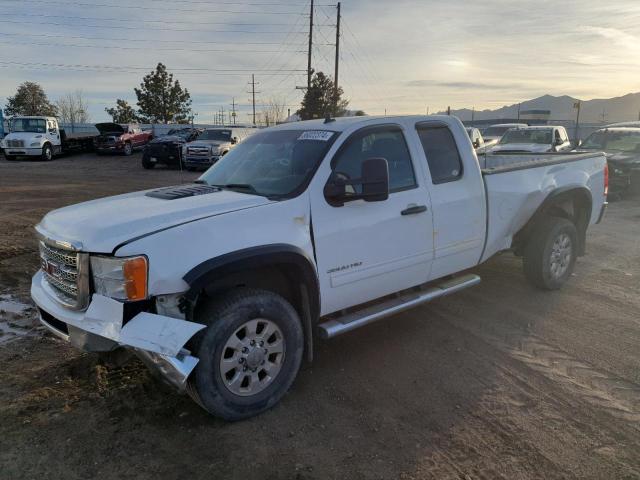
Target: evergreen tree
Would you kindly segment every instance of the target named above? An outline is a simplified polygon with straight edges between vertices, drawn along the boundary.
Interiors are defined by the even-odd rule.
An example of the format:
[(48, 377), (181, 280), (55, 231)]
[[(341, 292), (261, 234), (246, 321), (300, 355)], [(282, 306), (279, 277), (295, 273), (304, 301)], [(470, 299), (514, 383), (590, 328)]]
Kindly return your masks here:
[(122, 99), (117, 99), (116, 103), (116, 107), (109, 108), (105, 108), (105, 110), (112, 118), (114, 123), (119, 123), (124, 124), (137, 122), (139, 120), (137, 114), (131, 105), (129, 105), (127, 101)]
[(318, 72), (313, 75), (310, 88), (306, 92), (301, 104), (301, 108), (296, 112), (302, 120), (306, 120), (320, 118), (324, 118), (328, 116), (335, 117), (339, 117), (344, 115), (349, 102), (342, 98), (343, 92), (342, 88), (335, 89), (333, 80), (322, 72)]
[(34, 82), (26, 81), (18, 87), (16, 95), (7, 99), (8, 100), (4, 110), (6, 116), (24, 115), (27, 116), (56, 116), (57, 110), (55, 106), (50, 103), (44, 91), (40, 85)]
[(140, 87), (134, 89), (137, 97), (140, 117), (147, 123), (154, 121), (165, 123), (173, 122), (180, 123), (187, 121), (191, 108), (191, 101), (189, 92), (181, 87), (179, 81), (173, 79), (173, 74), (168, 73), (166, 66), (159, 62), (155, 70), (144, 77)]

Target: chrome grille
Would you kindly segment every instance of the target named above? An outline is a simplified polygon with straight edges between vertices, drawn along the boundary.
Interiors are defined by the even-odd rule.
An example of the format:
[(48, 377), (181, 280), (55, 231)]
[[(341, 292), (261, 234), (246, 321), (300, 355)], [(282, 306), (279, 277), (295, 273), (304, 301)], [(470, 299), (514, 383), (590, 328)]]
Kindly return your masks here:
[(6, 140), (6, 145), (7, 147), (18, 148), (23, 148), (25, 145), (24, 140), (15, 140), (9, 139), (11, 140)]
[(42, 241), (39, 246), (40, 250), (41, 266), (44, 274), (44, 278), (51, 290), (62, 304), (72, 309), (82, 309), (86, 308), (89, 298), (88, 254), (70, 251), (49, 245)]
[(207, 147), (187, 147), (187, 153), (188, 155), (207, 156), (210, 154), (210, 149)]

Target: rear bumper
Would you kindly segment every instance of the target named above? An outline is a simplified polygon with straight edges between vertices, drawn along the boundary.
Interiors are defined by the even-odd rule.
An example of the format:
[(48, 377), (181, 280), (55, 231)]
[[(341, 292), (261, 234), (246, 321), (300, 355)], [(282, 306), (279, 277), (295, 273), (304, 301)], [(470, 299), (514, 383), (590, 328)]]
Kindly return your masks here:
[(115, 144), (113, 145), (96, 145), (95, 148), (96, 151), (101, 153), (106, 152), (122, 151), (124, 147), (124, 144)]
[(171, 147), (163, 148), (151, 147), (147, 146), (143, 153), (143, 158), (153, 163), (165, 164), (170, 165), (178, 165), (181, 157), (181, 153), (179, 149)]
[(608, 202), (606, 201), (604, 201), (602, 206), (597, 220), (595, 224), (599, 224), (601, 222), (604, 217), (606, 210), (608, 206)]
[(138, 314), (123, 325), (124, 304), (112, 299), (94, 294), (91, 303), (86, 311), (73, 311), (65, 308), (47, 293), (42, 273), (40, 271), (32, 278), (31, 295), (39, 309), (41, 322), (46, 328), (59, 337), (84, 351), (97, 352), (111, 351), (119, 347), (131, 349), (166, 381), (180, 390), (184, 388), (188, 377), (197, 364), (199, 360), (191, 355), (183, 347), (193, 335), (205, 327), (205, 325), (165, 316), (144, 312)]

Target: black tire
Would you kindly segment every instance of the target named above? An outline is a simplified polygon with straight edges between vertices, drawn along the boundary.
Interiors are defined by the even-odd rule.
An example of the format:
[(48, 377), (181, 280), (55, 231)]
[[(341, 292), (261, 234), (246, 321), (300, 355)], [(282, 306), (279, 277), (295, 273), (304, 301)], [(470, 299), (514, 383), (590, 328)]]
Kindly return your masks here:
[(8, 161), (13, 161), (17, 159), (17, 156), (13, 155), (10, 155), (4, 154), (5, 159)]
[[(558, 217), (548, 217), (537, 227), (524, 250), (523, 261), (524, 272), (527, 279), (533, 286), (546, 290), (555, 290), (561, 288), (571, 275), (573, 271), (577, 257), (577, 231), (574, 224), (569, 220)], [(569, 243), (569, 250), (561, 246), (567, 238)]]
[[(304, 347), (304, 338), (301, 322), (295, 310), (284, 298), (271, 292), (255, 289), (240, 288), (230, 291), (223, 299), (206, 301), (196, 310), (196, 322), (207, 323), (208, 327), (197, 335), (190, 346), (200, 361), (189, 379), (187, 391), (194, 400), (210, 413), (229, 421), (236, 421), (254, 416), (274, 406), (284, 395), (292, 384), (300, 368)], [(237, 375), (242, 378), (242, 382), (235, 382), (241, 388), (246, 376), (252, 375), (251, 371), (244, 373), (240, 365), (248, 365), (257, 376), (264, 374), (267, 367), (251, 365), (253, 349), (247, 354), (243, 363), (238, 363), (237, 371), (231, 370), (231, 377), (225, 376), (220, 366), (223, 354), (226, 359), (229, 351), (228, 342), (238, 339), (237, 333), (246, 323), (256, 319), (262, 319), (276, 325), (281, 335), (280, 340), (284, 347), (278, 371), (272, 379), (266, 379), (266, 384), (257, 383), (255, 388), (264, 388), (254, 393), (236, 394), (226, 385)], [(242, 361), (233, 350), (232, 362)], [(270, 354), (265, 356), (263, 362), (272, 360)], [(253, 350), (263, 350), (256, 345)], [(268, 376), (264, 375), (260, 383)]]
[(42, 149), (41, 159), (44, 161), (51, 161), (53, 158), (53, 150), (50, 144), (45, 144)]
[(126, 142), (123, 149), (123, 155), (126, 156), (131, 156), (133, 153), (133, 147), (131, 143), (130, 142)]
[(155, 163), (149, 161), (148, 158), (147, 158), (143, 156), (142, 161), (142, 165), (144, 169), (152, 169), (155, 167)]

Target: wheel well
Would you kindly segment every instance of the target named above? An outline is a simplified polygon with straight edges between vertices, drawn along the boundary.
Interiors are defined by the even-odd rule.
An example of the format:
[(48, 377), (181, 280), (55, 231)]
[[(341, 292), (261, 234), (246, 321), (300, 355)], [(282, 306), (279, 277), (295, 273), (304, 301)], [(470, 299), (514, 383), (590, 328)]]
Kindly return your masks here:
[(546, 199), (523, 228), (514, 236), (513, 245), (513, 249), (517, 255), (522, 255), (523, 250), (535, 230), (543, 219), (550, 216), (564, 218), (570, 221), (575, 225), (578, 235), (578, 255), (585, 255), (586, 233), (590, 221), (592, 209), (592, 201), (590, 192), (584, 188), (575, 188), (569, 190), (559, 191), (552, 194)]
[(205, 262), (185, 275), (184, 279), (192, 287), (185, 296), (189, 307), (189, 316), (192, 316), (199, 303), (206, 298), (215, 298), (234, 288), (252, 288), (270, 291), (281, 296), (289, 302), (297, 312), (301, 320), (305, 334), (305, 347), (307, 359), (312, 360), (314, 328), (319, 317), (319, 290), (315, 269), (308, 259), (293, 247), (273, 245), (233, 253)]

